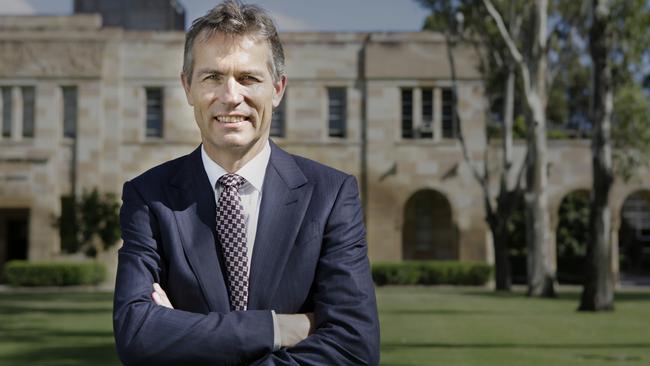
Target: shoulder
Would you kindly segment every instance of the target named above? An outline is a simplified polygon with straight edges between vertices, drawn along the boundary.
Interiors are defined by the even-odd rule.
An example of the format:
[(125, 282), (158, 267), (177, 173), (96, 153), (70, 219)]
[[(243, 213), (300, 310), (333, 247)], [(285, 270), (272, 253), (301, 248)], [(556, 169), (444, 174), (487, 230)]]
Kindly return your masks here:
[(149, 169), (131, 180), (136, 185), (157, 182), (162, 182), (169, 181), (175, 174), (184, 164), (190, 155), (186, 155), (163, 163)]
[(149, 192), (154, 195), (161, 191), (165, 186), (177, 178), (178, 174), (183, 172), (189, 170), (192, 160), (195, 159), (196, 149), (194, 152), (163, 163), (153, 167), (125, 183), (125, 185), (130, 185), (138, 191), (141, 192)]
[(322, 181), (339, 182), (339, 186), (345, 179), (355, 178), (347, 173), (311, 159), (301, 156), (292, 154), (292, 156), (296, 162), (296, 163), (308, 180), (313, 181)]
[[(338, 190), (343, 183), (347, 181), (351, 181), (356, 182), (354, 176), (314, 160), (298, 155), (292, 154), (272, 143), (272, 159), (282, 167), (287, 172), (293, 172), (292, 175), (301, 174), (309, 182), (321, 188)], [(273, 159), (273, 153), (275, 153), (276, 158)]]
[(324, 201), (331, 201), (335, 200), (342, 194), (356, 196), (360, 193), (357, 182), (354, 176), (342, 171), (311, 159), (302, 156), (290, 154), (291, 157), (300, 171), (304, 176), (309, 184), (313, 186), (313, 194)]

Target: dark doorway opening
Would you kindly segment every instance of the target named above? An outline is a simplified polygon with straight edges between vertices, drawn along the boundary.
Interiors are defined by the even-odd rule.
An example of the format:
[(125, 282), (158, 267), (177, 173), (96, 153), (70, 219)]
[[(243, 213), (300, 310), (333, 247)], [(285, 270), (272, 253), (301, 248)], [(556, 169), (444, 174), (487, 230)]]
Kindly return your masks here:
[[(0, 274), (3, 273), (5, 264), (9, 261), (14, 260), (26, 260), (28, 253), (29, 209), (0, 209)], [(0, 275), (0, 281), (4, 281), (2, 276)]]

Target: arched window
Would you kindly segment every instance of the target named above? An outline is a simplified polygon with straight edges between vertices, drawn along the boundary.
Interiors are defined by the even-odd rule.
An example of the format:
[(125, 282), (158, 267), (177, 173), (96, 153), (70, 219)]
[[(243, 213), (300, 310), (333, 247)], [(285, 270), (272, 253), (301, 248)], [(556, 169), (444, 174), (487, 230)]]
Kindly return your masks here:
[(446, 260), (453, 260), (458, 259), (458, 237), (456, 228), (452, 220), (452, 213), (450, 203), (444, 195), (434, 190), (421, 190), (412, 195), (407, 202), (404, 211), (404, 224), (402, 230), (403, 260), (429, 260), (433, 259)]

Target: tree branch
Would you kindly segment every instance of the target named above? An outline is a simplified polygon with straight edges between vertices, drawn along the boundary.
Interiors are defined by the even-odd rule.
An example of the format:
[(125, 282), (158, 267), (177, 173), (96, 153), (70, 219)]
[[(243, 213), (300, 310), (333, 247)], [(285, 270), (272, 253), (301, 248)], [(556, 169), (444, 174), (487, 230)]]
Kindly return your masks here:
[(523, 57), (507, 29), (500, 13), (494, 6), (490, 0), (482, 0), (487, 10), (495, 22), (500, 33), (514, 60), (518, 63), (524, 63)]
[[(470, 168), (473, 175), (481, 187), (487, 202), (489, 195), (489, 182), (486, 178), (487, 174), (482, 176), (476, 167), (472, 164), (462, 131), (460, 116), (458, 112), (457, 91), (457, 81), (453, 51), (454, 46), (451, 39), (452, 35), (447, 30), (444, 33), (446, 44), (448, 60), (450, 65), (452, 84), (452, 96), (455, 122), (458, 127), (456, 132), (457, 138), (460, 142), (464, 160)], [(487, 165), (483, 168), (487, 171)], [(492, 209), (490, 204), (488, 209)]]
[(498, 10), (496, 9), (490, 0), (482, 0), (488, 12), (496, 24), (500, 34), (507, 47), (510, 51), (511, 55), (520, 68), (525, 93), (529, 98), (531, 91), (530, 72), (528, 67), (526, 65), (523, 57), (506, 27), (502, 17)]

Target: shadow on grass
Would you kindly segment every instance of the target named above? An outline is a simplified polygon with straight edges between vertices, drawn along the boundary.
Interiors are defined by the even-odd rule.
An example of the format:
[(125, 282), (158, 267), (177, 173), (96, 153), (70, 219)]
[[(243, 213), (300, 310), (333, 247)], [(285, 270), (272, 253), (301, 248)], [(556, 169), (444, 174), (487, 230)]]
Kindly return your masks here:
[(411, 315), (464, 315), (495, 315), (512, 314), (512, 311), (495, 311), (473, 310), (445, 309), (390, 309), (388, 310), (382, 310), (380, 314)]
[(41, 328), (0, 329), (0, 342), (16, 342), (41, 343), (48, 342), (53, 340), (60, 341), (66, 341), (65, 338), (74, 338), (87, 340), (93, 338), (102, 338), (112, 340), (113, 338), (113, 331), (80, 331), (50, 330), (45, 330)]
[(52, 366), (69, 365), (67, 366), (88, 365), (99, 366), (120, 365), (115, 349), (114, 343), (107, 343), (96, 345), (80, 345), (57, 347), (34, 347), (24, 351), (17, 351), (12, 353), (0, 355), (0, 364), (5, 365), (31, 365)]
[[(509, 292), (500, 292), (487, 290), (485, 291), (463, 291), (459, 294), (470, 296), (478, 296), (498, 299), (529, 298), (524, 292), (517, 291)], [(635, 301), (650, 301), (650, 289), (647, 291), (628, 291), (615, 293), (615, 302), (620, 301), (620, 302)], [(534, 299), (548, 300), (571, 301), (579, 301), (581, 295), (580, 291), (561, 291), (556, 298), (536, 298)]]
[(562, 349), (633, 349), (637, 348), (646, 349), (650, 348), (650, 343), (623, 343), (619, 344), (603, 343), (587, 343), (583, 344), (569, 343), (556, 344), (550, 343), (483, 343), (432, 343), (383, 343), (380, 350), (387, 351), (403, 348), (423, 348), (446, 349), (541, 349), (545, 350)]
[(4, 293), (0, 293), (0, 304), (4, 301), (23, 301), (46, 302), (50, 303), (54, 302), (77, 303), (102, 302), (107, 301), (112, 301), (113, 294), (108, 292), (91, 292), (87, 293), (83, 292), (77, 293), (66, 292), (62, 290), (59, 292), (31, 293), (10, 292)]
[(13, 305), (7, 306), (0, 304), (0, 313), (3, 315), (17, 315), (39, 313), (45, 313), (55, 315), (89, 315), (110, 314), (112, 310), (112, 307), (82, 307), (78, 308), (72, 307), (50, 307), (32, 306), (34, 307), (26, 306), (15, 306)]

